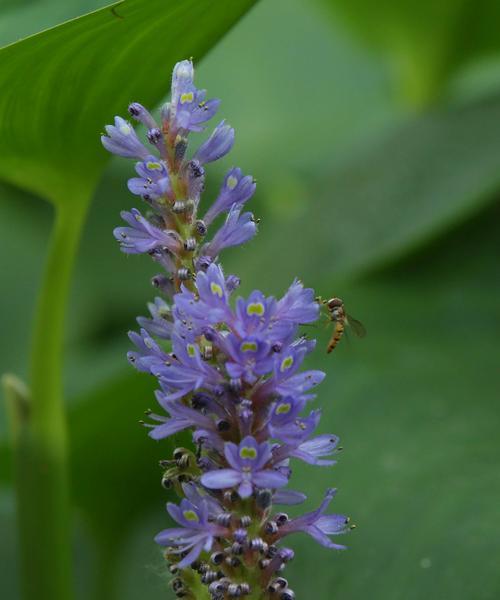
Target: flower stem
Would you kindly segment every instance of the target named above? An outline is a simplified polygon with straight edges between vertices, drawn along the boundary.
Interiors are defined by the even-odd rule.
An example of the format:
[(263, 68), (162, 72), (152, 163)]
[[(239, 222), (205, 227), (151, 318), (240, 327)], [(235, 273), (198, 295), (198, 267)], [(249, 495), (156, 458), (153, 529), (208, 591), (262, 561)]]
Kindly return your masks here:
[(30, 388), (30, 401), (23, 419), (14, 424), (14, 446), (19, 533), (21, 553), (21, 575), (24, 600), (70, 600), (73, 596), (71, 568), (71, 536), (67, 430), (62, 391), (62, 365), (64, 326), (71, 273), (88, 202), (86, 197), (80, 197), (67, 204), (57, 206), (44, 274), (38, 301), (32, 344)]
[(186, 590), (190, 596), (188, 596), (194, 598), (197, 600), (210, 600), (210, 595), (206, 586), (201, 583), (200, 575), (190, 568), (183, 571), (183, 578), (185, 583), (187, 587)]

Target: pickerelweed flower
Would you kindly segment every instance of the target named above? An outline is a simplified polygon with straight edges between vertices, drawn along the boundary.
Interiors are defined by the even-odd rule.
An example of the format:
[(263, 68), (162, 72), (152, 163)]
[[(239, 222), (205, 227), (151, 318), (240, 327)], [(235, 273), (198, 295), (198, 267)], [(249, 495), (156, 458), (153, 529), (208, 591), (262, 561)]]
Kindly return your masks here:
[(307, 496), (287, 488), (293, 458), (312, 465), (331, 466), (339, 445), (336, 435), (316, 433), (322, 411), (310, 407), (315, 397), (314, 389), (326, 376), (322, 371), (301, 369), (305, 357), (315, 348), (315, 342), (299, 334), (300, 325), (317, 321), (321, 309), (313, 291), (296, 279), (279, 300), (255, 290), (247, 297), (233, 298), (240, 278), (225, 273), (218, 259), (225, 249), (248, 242), (257, 232), (257, 220), (245, 208), (255, 191), (255, 180), (237, 168), (229, 168), (215, 201), (208, 208), (200, 205), (206, 165), (226, 155), (234, 144), (234, 130), (223, 120), (194, 152), (188, 152), (188, 134), (203, 131), (219, 107), (219, 100), (206, 100), (206, 91), (195, 88), (193, 64), (185, 59), (174, 67), (170, 102), (162, 107), (160, 123), (139, 103), (129, 105), (130, 116), (147, 128), (143, 144), (130, 123), (117, 115), (102, 137), (103, 147), (119, 156), (136, 159), (136, 175), (127, 182), (131, 193), (142, 197), (148, 208), (144, 214), (135, 208), (121, 213), (126, 224), (113, 232), (125, 254), (149, 254), (162, 270), (152, 281), (159, 294), (149, 306), (150, 317), (139, 317), (140, 332), (129, 333), (134, 348), (127, 356), (138, 370), (152, 374), (158, 381), (157, 399), (161, 414), (148, 411), (150, 437), (160, 441), (182, 431), (190, 430), (196, 450), (175, 449), (172, 459), (163, 460), (163, 485), (176, 491), (181, 503), (167, 503), (167, 510), (176, 525), (160, 532), (155, 541), (164, 548), (174, 578), (171, 584), (177, 596), (190, 599), (208, 596), (216, 600), (246, 596), (256, 599), (292, 600), (294, 593), (280, 574), (294, 552), (281, 544), (287, 535), (303, 531), (327, 548), (344, 549), (330, 538), (350, 529), (346, 516), (324, 513), (335, 492), (329, 489), (319, 509), (291, 519), (284, 513), (273, 511), (276, 504), (301, 504)]

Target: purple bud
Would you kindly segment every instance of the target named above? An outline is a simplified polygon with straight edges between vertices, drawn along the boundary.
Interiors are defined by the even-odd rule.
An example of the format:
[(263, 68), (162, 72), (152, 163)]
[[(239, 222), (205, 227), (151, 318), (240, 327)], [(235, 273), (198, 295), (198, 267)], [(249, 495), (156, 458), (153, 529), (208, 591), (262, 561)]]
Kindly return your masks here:
[(156, 128), (158, 127), (156, 122), (152, 116), (146, 108), (140, 104), (136, 102), (129, 104), (128, 110), (130, 115), (135, 119), (143, 124), (149, 129)]
[(187, 166), (188, 194), (190, 199), (194, 200), (197, 204), (200, 195), (204, 188), (205, 176), (205, 172), (199, 161), (195, 160), (190, 160)]
[(241, 279), (237, 276), (232, 274), (227, 277), (226, 282), (226, 287), (229, 293), (230, 293), (236, 289), (241, 285)]
[(158, 128), (153, 128), (148, 130), (147, 136), (148, 140), (151, 144), (156, 145), (163, 137), (161, 130)]
[(223, 120), (216, 128), (208, 139), (199, 148), (194, 157), (202, 164), (204, 164), (218, 160), (228, 153), (231, 149), (234, 143), (234, 129), (228, 125)]

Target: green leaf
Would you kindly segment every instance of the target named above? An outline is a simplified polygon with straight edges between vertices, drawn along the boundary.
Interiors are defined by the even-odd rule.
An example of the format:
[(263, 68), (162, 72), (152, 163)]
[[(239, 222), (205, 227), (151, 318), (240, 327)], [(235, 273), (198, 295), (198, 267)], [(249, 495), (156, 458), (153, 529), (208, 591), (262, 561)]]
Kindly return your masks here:
[(500, 16), (500, 4), (494, 0), (480, 0), (473, 2), (466, 0), (411, 0), (368, 2), (361, 0), (324, 0), (333, 10), (342, 15), (363, 41), (381, 51), (391, 60), (404, 95), (414, 104), (423, 105), (434, 100), (438, 96), (449, 79), (466, 63), (500, 50), (497, 26)]
[[(263, 220), (258, 252), (268, 256), (276, 255), (286, 246), (287, 261), (302, 277), (319, 267), (325, 275), (336, 280), (353, 277), (396, 261), (435, 238), (492, 202), (500, 185), (500, 138), (497, 125), (500, 119), (500, 100), (498, 96), (472, 104), (431, 112), (402, 124), (381, 140), (373, 140), (349, 160), (328, 170), (328, 166), (323, 164), (326, 174), (308, 194), (311, 199), (306, 210), (291, 218), (284, 216), (278, 226)], [(246, 278), (255, 279), (259, 263), (249, 264)], [(300, 230), (302, 243), (291, 245), (287, 243)], [(283, 271), (280, 266), (273, 274), (281, 281)], [(284, 275), (290, 277), (290, 268)]]
[(107, 5), (110, 1), (102, 0), (3, 0), (0, 10), (0, 42), (2, 46), (10, 44), (30, 35), (34, 34), (79, 16)]
[(2, 46), (59, 24), (63, 22), (104, 6), (110, 3), (105, 0), (2, 0), (0, 11), (0, 42)]
[(220, 0), (216, 5), (208, 0), (184, 0), (173, 2), (162, 0), (126, 0), (0, 49), (0, 177), (54, 201), (67, 204), (75, 201), (74, 189), (92, 191), (107, 161), (106, 153), (100, 146), (99, 133), (115, 114), (123, 114), (129, 102), (136, 99), (149, 106), (156, 104), (168, 90), (170, 73), (175, 61), (190, 56), (199, 59), (253, 4), (255, 0)]

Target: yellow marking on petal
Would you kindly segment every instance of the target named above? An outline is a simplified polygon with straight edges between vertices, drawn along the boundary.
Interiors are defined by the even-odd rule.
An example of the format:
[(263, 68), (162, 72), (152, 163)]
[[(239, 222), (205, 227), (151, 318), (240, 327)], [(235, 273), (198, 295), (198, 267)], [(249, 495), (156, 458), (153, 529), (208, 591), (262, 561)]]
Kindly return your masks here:
[(242, 459), (249, 459), (253, 460), (257, 458), (257, 452), (255, 448), (251, 447), (245, 447), (245, 446), (240, 449), (239, 454)]
[(284, 358), (281, 364), (280, 369), (281, 372), (285, 372), (284, 371), (289, 369), (293, 364), (294, 360), (292, 356), (287, 356), (289, 357)]
[(134, 215), (136, 220), (139, 222), (142, 222), (142, 215), (135, 213)]
[(162, 167), (161, 163), (157, 162), (148, 162), (147, 161), (146, 166), (149, 170), (161, 170), (162, 168)]
[(290, 412), (291, 408), (291, 404), (289, 403), (283, 403), (278, 405), (275, 411), (276, 415), (286, 414)]
[(233, 190), (236, 186), (238, 184), (238, 180), (237, 178), (233, 176), (229, 176), (227, 180), (227, 187), (231, 190)]
[(182, 94), (180, 100), (181, 104), (190, 103), (193, 101), (194, 97), (194, 96), (193, 92), (187, 92)]
[(184, 518), (188, 521), (193, 522), (199, 522), (199, 518), (197, 514), (192, 510), (187, 510), (183, 512), (183, 514)]
[(257, 350), (257, 343), (255, 342), (243, 342), (240, 346), (240, 350), (243, 352), (256, 352)]
[(221, 299), (223, 296), (223, 290), (221, 286), (215, 282), (211, 282), (210, 287), (212, 294), (219, 296)]
[(190, 357), (195, 357), (196, 355), (196, 346), (192, 344), (187, 344), (187, 352)]
[(248, 304), (247, 309), (247, 315), (250, 316), (255, 315), (259, 316), (263, 316), (265, 312), (265, 308), (263, 304), (259, 302), (254, 302), (256, 303), (252, 303)]

